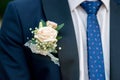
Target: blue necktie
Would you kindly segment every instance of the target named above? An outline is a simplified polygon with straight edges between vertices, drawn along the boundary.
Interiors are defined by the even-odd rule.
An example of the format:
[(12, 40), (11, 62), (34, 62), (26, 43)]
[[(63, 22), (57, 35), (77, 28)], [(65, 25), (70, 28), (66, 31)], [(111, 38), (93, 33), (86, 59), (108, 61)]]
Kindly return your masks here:
[(104, 63), (103, 55), (102, 44), (101, 39), (100, 28), (98, 22), (97, 17), (96, 15), (102, 3), (101, 1), (86, 1), (81, 4), (82, 7), (86, 12), (88, 16), (87, 17), (87, 32), (86, 30), (87, 34), (87, 43), (88, 59), (88, 70), (89, 80), (105, 80), (105, 76)]

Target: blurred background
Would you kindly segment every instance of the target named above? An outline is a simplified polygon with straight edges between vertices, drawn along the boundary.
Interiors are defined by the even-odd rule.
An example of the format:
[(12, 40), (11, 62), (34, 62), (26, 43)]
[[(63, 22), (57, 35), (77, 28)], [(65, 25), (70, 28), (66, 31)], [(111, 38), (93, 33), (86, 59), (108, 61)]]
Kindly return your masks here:
[(4, 13), (7, 5), (9, 1), (10, 2), (12, 0), (0, 0), (0, 26), (1, 28), (2, 18)]

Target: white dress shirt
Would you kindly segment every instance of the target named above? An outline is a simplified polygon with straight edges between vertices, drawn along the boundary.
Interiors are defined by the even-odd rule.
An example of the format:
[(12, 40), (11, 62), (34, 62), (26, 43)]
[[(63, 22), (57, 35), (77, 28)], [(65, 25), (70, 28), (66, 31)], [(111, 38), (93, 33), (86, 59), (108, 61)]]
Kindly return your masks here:
[[(86, 30), (87, 24), (86, 26), (87, 22), (87, 13), (82, 9), (83, 8), (79, 5), (84, 1), (86, 0), (68, 0), (69, 5), (71, 13), (71, 14), (73, 21), (75, 31), (77, 42), (78, 49), (79, 55), (79, 61), (80, 69), (79, 67), (80, 76), (80, 80), (89, 80), (88, 77), (87, 59), (87, 49)], [(109, 47), (110, 49), (109, 44), (110, 44), (109, 41), (110, 41), (109, 38), (110, 33), (109, 32), (109, 28), (110, 30), (109, 26), (110, 16), (109, 17), (110, 13), (110, 6), (109, 8), (110, 1), (108, 0), (100, 0), (104, 3), (103, 4), (100, 8), (97, 14), (98, 21), (100, 26), (101, 36), (102, 41), (103, 53), (104, 58), (105, 74), (106, 80), (110, 80), (110, 54)]]

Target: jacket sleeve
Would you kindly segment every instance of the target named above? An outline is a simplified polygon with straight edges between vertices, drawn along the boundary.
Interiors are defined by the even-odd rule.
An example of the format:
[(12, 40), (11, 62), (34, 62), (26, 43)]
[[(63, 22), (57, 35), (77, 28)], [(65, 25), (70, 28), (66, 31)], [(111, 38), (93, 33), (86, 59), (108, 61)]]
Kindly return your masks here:
[(23, 47), (23, 37), (22, 30), (20, 22), (19, 15), (17, 12), (17, 10), (14, 2), (12, 2), (8, 4), (5, 14), (4, 14), (2, 26), (0, 32), (0, 80), (30, 80), (30, 77), (29, 72), (25, 58)]

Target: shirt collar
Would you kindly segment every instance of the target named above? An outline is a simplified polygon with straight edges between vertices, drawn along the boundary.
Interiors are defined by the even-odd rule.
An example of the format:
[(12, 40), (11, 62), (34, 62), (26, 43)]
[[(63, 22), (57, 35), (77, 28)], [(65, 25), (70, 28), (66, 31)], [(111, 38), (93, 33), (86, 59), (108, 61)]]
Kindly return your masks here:
[[(70, 8), (71, 12), (72, 11), (79, 6), (82, 2), (87, 1), (85, 0), (68, 0), (68, 1)], [(109, 10), (110, 0), (101, 0), (105, 6), (107, 10)]]

